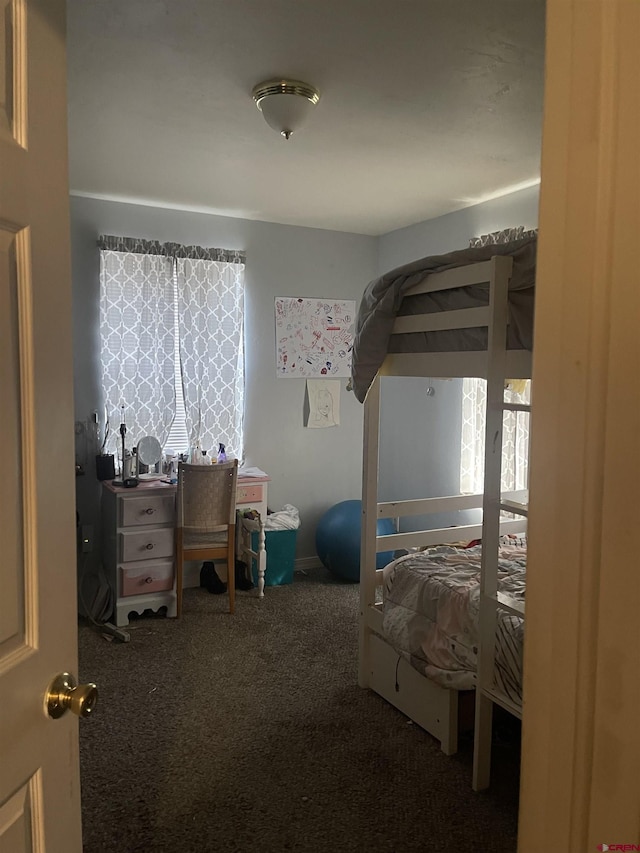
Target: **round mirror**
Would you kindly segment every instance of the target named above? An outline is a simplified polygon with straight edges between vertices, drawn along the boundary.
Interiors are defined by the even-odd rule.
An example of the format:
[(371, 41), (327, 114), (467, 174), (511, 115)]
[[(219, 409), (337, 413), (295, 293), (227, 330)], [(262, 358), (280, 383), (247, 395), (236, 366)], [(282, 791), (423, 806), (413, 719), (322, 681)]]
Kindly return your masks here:
[[(154, 469), (156, 465), (162, 458), (162, 448), (159, 441), (155, 437), (149, 436), (145, 436), (139, 440), (137, 447), (138, 461), (150, 469)], [(139, 474), (139, 479), (151, 479), (160, 475), (154, 472)]]

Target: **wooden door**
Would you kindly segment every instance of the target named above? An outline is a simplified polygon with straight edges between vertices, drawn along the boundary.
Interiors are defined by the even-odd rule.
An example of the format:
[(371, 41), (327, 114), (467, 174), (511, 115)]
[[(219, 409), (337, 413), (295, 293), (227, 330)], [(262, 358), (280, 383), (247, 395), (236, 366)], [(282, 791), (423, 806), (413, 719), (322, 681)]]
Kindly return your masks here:
[(0, 394), (0, 418), (2, 550), (0, 573), (0, 850), (79, 853), (81, 842), (78, 748), (78, 718), (69, 713), (54, 721), (45, 711), (45, 693), (54, 675), (66, 670), (77, 675), (77, 635), (70, 266), (66, 127), (65, 0), (0, 0)]
[(640, 588), (637, 539), (640, 468), (640, 278), (637, 247), (640, 230), (640, 6), (636, 0), (547, 0), (547, 39), (541, 192), (533, 363), (532, 461), (529, 510), (522, 764), (519, 834), (519, 853), (640, 849), (640, 634), (639, 630)]

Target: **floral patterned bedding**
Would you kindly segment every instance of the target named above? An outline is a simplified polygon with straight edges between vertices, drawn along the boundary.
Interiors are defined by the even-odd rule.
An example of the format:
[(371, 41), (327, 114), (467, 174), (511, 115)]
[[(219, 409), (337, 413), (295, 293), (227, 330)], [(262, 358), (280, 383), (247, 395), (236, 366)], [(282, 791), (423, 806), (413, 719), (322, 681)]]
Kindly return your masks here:
[[(394, 561), (385, 568), (383, 633), (388, 642), (419, 671), (442, 686), (461, 690), (475, 688), (479, 636), (478, 621), (481, 545), (464, 548), (447, 545), (409, 554)], [(496, 688), (517, 704), (521, 703), (524, 620), (498, 608), (496, 662)], [(523, 601), (525, 593), (526, 561), (526, 539), (522, 537), (500, 537), (498, 587), (513, 598)]]

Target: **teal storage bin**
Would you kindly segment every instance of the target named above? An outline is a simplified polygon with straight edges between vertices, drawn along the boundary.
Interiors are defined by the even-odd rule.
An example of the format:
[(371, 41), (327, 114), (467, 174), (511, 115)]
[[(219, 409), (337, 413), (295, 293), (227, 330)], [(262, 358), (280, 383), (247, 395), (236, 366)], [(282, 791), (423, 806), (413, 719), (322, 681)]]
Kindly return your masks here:
[[(293, 582), (297, 530), (292, 528), (287, 530), (266, 530), (265, 535), (266, 561), (265, 586), (271, 586), (289, 584)], [(251, 549), (257, 552), (259, 543), (258, 536), (258, 531), (251, 533)], [(257, 564), (255, 559), (252, 559), (252, 577), (255, 585), (258, 581)]]

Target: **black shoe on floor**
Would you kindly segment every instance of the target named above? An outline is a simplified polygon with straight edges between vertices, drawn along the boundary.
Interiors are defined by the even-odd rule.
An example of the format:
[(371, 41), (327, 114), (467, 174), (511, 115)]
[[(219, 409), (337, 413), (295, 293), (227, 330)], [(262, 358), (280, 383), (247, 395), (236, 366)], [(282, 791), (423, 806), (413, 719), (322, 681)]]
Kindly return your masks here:
[(247, 564), (239, 560), (235, 560), (235, 585), (237, 589), (245, 591), (253, 589), (254, 585), (248, 574), (248, 569)]
[(200, 586), (206, 589), (213, 594), (222, 594), (226, 592), (227, 588), (227, 584), (222, 581), (217, 574), (213, 562), (203, 562), (200, 573)]

